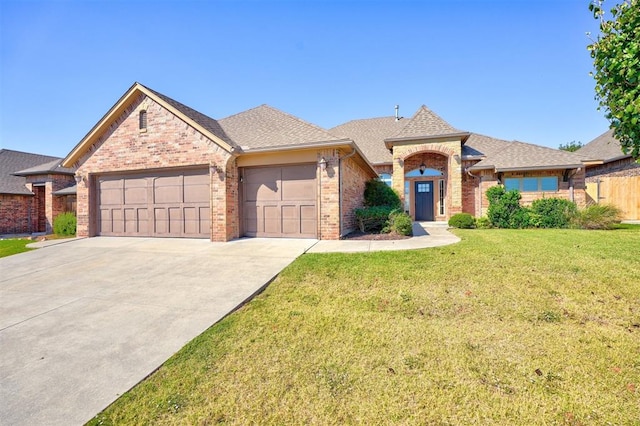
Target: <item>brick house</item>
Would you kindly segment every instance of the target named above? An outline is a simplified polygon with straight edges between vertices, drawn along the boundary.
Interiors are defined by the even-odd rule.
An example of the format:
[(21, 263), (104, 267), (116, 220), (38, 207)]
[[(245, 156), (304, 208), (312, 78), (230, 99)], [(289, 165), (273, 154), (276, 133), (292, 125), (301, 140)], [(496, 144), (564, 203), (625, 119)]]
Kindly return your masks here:
[(415, 220), (445, 220), (455, 213), (466, 212), (478, 217), (487, 211), (486, 188), (498, 184), (521, 189), (525, 204), (539, 197), (563, 197), (585, 205), (584, 166), (580, 155), (515, 141), (506, 141), (456, 129), (423, 105), (409, 120), (396, 116), (350, 121), (328, 131), (264, 104), (218, 121), (136, 82), (73, 149), (63, 161), (62, 166), (76, 170), (78, 235), (200, 237), (222, 242), (243, 236), (337, 239), (356, 228), (354, 209), (362, 205), (365, 182), (378, 176), (399, 192), (407, 210)]
[(75, 196), (73, 191), (74, 179), (74, 170), (60, 167), (61, 158), (4, 149), (0, 149), (0, 234), (51, 233), (54, 219), (57, 215), (65, 211), (75, 211)]

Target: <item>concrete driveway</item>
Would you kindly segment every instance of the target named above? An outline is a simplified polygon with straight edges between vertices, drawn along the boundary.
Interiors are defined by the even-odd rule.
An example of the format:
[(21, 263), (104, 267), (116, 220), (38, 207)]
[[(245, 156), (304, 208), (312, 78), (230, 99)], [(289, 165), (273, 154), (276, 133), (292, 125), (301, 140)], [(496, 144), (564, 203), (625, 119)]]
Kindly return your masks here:
[(275, 239), (244, 239), (222, 244), (199, 240), (100, 237), (73, 241), (0, 259), (0, 423), (10, 425), (72, 425), (86, 422), (155, 369), (179, 349), (259, 290), (286, 266), (313, 245), (317, 240)]

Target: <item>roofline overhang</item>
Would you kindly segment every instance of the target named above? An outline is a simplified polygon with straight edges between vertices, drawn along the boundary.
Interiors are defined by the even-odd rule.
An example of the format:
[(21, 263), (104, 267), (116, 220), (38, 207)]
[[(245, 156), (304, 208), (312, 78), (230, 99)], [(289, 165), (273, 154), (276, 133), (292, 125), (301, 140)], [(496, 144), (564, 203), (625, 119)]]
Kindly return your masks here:
[(493, 170), (494, 170), (496, 166), (492, 165), (484, 165), (480, 166), (474, 165), (468, 168), (469, 172), (470, 171)]
[(499, 172), (522, 171), (527, 171), (550, 170), (556, 170), (577, 169), (585, 166), (581, 163), (579, 164), (556, 165), (550, 166), (538, 166), (516, 167), (495, 167), (495, 171), (499, 173)]
[(38, 175), (47, 175), (51, 174), (66, 175), (72, 176), (76, 173), (72, 171), (43, 170), (41, 171), (35, 171), (23, 172), (19, 171), (14, 173), (11, 173), (11, 175), (22, 177)]
[(589, 166), (600, 165), (604, 164), (606, 162), (603, 160), (584, 160), (583, 163), (585, 166)]
[(29, 196), (33, 196), (36, 195), (32, 192), (27, 193), (23, 192), (18, 192), (0, 191), (0, 195), (14, 195)]
[(385, 146), (390, 149), (395, 145), (402, 145), (413, 144), (420, 141), (439, 142), (451, 139), (456, 139), (460, 138), (463, 145), (472, 134), (469, 132), (458, 132), (456, 133), (445, 134), (435, 135), (430, 135), (416, 136), (397, 138), (388, 138), (384, 140)]
[(353, 149), (360, 157), (373, 176), (377, 176), (377, 173), (367, 158), (358, 147), (354, 141), (350, 139), (339, 139), (341, 140), (325, 141), (321, 141), (309, 143), (302, 145), (298, 144), (286, 145), (274, 147), (264, 147), (252, 149), (243, 148), (241, 156), (248, 156), (254, 154), (259, 154), (274, 153), (290, 151), (301, 151), (314, 150), (322, 148), (332, 148), (347, 147)]
[(138, 93), (145, 95), (168, 110), (230, 153), (234, 152), (235, 148), (184, 114), (141, 84), (136, 81), (125, 93), (93, 127), (62, 161), (61, 166), (70, 168), (104, 132), (117, 117), (124, 112)]

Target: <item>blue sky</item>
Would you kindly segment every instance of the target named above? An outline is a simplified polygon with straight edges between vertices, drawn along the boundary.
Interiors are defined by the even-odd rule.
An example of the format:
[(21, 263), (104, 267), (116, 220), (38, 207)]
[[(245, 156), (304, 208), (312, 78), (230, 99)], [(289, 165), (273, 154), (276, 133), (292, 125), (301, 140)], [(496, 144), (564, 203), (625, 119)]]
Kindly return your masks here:
[(0, 1), (0, 147), (64, 157), (136, 80), (214, 118), (221, 118), (266, 103), (327, 129), (353, 119), (394, 115), (394, 105), (399, 104), (401, 116), (409, 117), (424, 103), (456, 128), (510, 140), (514, 139), (554, 147), (574, 140), (586, 143), (609, 128), (603, 112), (597, 111), (586, 32), (597, 32), (597, 24), (588, 10), (588, 0), (316, 1)]

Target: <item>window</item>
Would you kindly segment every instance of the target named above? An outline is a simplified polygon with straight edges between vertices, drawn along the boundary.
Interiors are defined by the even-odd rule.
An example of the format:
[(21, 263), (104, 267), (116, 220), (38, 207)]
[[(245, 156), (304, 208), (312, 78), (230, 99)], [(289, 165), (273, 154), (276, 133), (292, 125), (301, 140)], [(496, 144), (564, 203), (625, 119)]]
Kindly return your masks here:
[(405, 181), (404, 196), (404, 208), (406, 212), (410, 212), (410, 183), (409, 181)]
[(439, 184), (439, 214), (444, 216), (445, 212), (445, 181), (440, 179)]
[(415, 169), (405, 174), (405, 177), (419, 177), (438, 176), (442, 176), (443, 172), (439, 170), (428, 168), (426, 168), (421, 174), (419, 169)]
[(390, 187), (392, 186), (392, 175), (387, 173), (383, 173), (379, 175), (379, 179)]
[(554, 176), (555, 177), (536, 177), (514, 178), (505, 178), (503, 182), (504, 184), (505, 190), (518, 190), (522, 192), (551, 191), (558, 191), (558, 178)]
[(418, 183), (417, 186), (417, 192), (420, 193), (426, 193), (430, 192), (430, 184), (428, 183)]
[(139, 129), (142, 130), (146, 130), (147, 128), (147, 112), (146, 110), (142, 110), (139, 114)]

